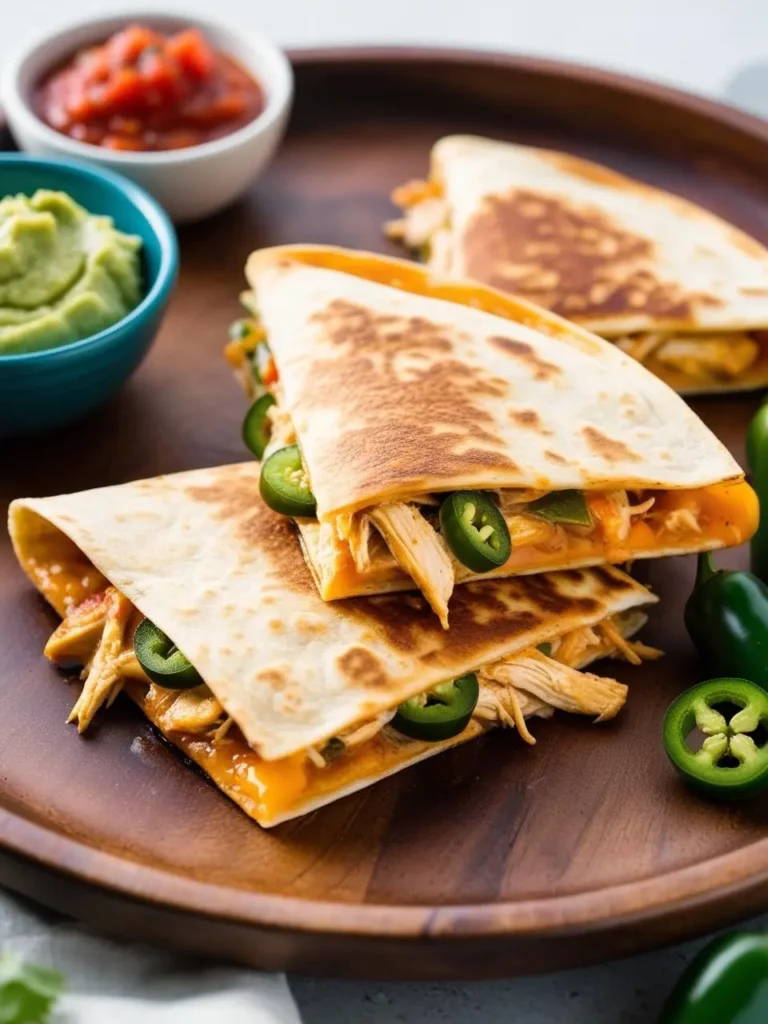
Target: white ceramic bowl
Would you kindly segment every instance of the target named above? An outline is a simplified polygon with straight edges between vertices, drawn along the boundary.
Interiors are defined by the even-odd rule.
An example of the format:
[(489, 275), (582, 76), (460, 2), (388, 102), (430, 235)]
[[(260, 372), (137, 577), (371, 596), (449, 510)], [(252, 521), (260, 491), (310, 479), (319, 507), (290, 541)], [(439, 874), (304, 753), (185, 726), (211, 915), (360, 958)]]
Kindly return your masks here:
[[(13, 135), (19, 147), (35, 155), (75, 157), (103, 166), (129, 177), (152, 193), (176, 222), (196, 220), (222, 209), (241, 195), (266, 166), (281, 140), (291, 107), (293, 84), (291, 67), (282, 51), (265, 39), (246, 30), (230, 29), (198, 17), (134, 11), (107, 17), (71, 22), (21, 46), (5, 63), (0, 84), (0, 99)], [(100, 43), (129, 23), (143, 23), (168, 33), (184, 27), (198, 27), (214, 47), (230, 55), (257, 78), (266, 94), (266, 107), (257, 119), (236, 131), (212, 142), (174, 151), (145, 153), (114, 151), (74, 140), (52, 129), (35, 115), (30, 102), (33, 89), (47, 72), (86, 45)]]

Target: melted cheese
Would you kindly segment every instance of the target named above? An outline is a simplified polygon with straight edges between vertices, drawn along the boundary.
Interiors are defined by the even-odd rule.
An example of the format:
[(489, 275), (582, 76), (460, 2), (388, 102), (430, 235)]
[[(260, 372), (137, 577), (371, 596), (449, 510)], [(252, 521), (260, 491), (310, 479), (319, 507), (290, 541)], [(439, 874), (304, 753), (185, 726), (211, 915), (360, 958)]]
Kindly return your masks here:
[[(653, 491), (654, 503), (645, 516), (632, 518), (622, 541), (608, 523), (608, 517), (613, 514), (613, 505), (605, 502), (601, 492), (589, 492), (588, 502), (599, 527), (589, 532), (565, 529), (557, 531), (551, 544), (545, 542), (514, 546), (509, 560), (488, 576), (501, 576), (596, 564), (619, 564), (636, 558), (736, 546), (748, 540), (758, 527), (759, 507), (755, 492), (744, 480), (691, 490)], [(323, 599), (332, 600), (383, 590), (411, 589), (414, 584), (391, 560), (372, 559), (370, 568), (362, 573), (357, 569), (347, 543), (336, 538), (331, 542), (333, 558), (327, 551), (317, 551), (320, 564), (316, 567)], [(474, 573), (453, 560), (457, 584), (473, 577)], [(675, 510), (689, 510), (694, 520), (686, 525), (686, 517), (666, 518)], [(607, 530), (600, 524), (605, 518)]]
[[(179, 732), (168, 733), (168, 739), (205, 771), (216, 785), (248, 814), (266, 827), (323, 802), (324, 797), (342, 795), (393, 772), (435, 750), (435, 745), (402, 738), (385, 731), (345, 752), (322, 768), (315, 766), (303, 752), (275, 761), (266, 761), (250, 748), (238, 728), (234, 725), (222, 740)], [(162, 729), (162, 718), (175, 698), (174, 694), (153, 685), (146, 689), (131, 685), (126, 690), (153, 723)], [(440, 745), (441, 749), (470, 740), (483, 731), (483, 726), (473, 720), (460, 735)]]

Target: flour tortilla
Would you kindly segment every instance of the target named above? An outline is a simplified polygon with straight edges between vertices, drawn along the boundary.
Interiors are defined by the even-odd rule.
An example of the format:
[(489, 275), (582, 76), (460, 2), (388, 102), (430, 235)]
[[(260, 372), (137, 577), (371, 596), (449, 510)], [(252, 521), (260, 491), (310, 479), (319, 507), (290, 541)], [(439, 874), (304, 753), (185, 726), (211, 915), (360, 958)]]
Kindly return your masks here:
[[(255, 752), (265, 763), (298, 754), (432, 686), (611, 615), (624, 614), (623, 633), (630, 636), (646, 621), (641, 609), (657, 600), (648, 590), (617, 569), (547, 574), (526, 581), (516, 579), (463, 586), (454, 601), (454, 628), (445, 633), (421, 595), (353, 600), (330, 605), (321, 600), (288, 521), (266, 509), (258, 497), (259, 464), (252, 463), (183, 473), (58, 497), (19, 499), (10, 506), (9, 529), (22, 568), (61, 616), (111, 583), (177, 643), (243, 733), (229, 749), (241, 759)], [(364, 759), (344, 775), (322, 774), (295, 801), (275, 811), (252, 799), (230, 766), (201, 737), (170, 732), (167, 737), (206, 770), (217, 785), (261, 824), (268, 827), (330, 802), (485, 730), (474, 720), (461, 736), (435, 744), (381, 738), (375, 759)], [(149, 706), (142, 684), (128, 683), (126, 689), (160, 729), (163, 717)]]
[[(754, 238), (696, 204), (624, 176), (605, 167), (568, 154), (469, 136), (449, 136), (438, 141), (432, 150), (430, 178), (442, 186), (449, 213), (448, 225), (430, 251), (431, 269), (453, 276), (471, 278), (538, 303), (609, 339), (647, 331), (673, 331), (676, 337), (703, 337), (702, 332), (766, 331), (768, 327), (768, 249)], [(714, 380), (686, 390), (701, 392), (752, 388), (768, 385), (768, 334), (761, 339), (761, 357), (737, 379)], [(676, 389), (686, 389), (686, 380), (671, 367), (658, 368), (664, 379)]]
[[(491, 581), (459, 588), (454, 598), (452, 630), (445, 632), (421, 596), (363, 599), (329, 605), (321, 599), (288, 520), (269, 511), (258, 498), (259, 464), (246, 464), (188, 472), (68, 495), (15, 501), (10, 508), (10, 532), (20, 564), (61, 615), (67, 607), (53, 596), (50, 565), (76, 565), (75, 576), (95, 566), (88, 589), (100, 591), (108, 580), (177, 644), (242, 731), (251, 747), (267, 760), (281, 758), (320, 743), (430, 687), (579, 626), (654, 600), (645, 588), (617, 570), (552, 574), (533, 580)], [(72, 594), (72, 604), (86, 595)]]
[(280, 377), (282, 403), (292, 417), (322, 521), (373, 505), (459, 489), (668, 489), (695, 488), (744, 477), (730, 453), (677, 394), (615, 346), (533, 305), (485, 288), (433, 280), (428, 270), (404, 261), (324, 247), (288, 246), (258, 251), (249, 257), (246, 272)]

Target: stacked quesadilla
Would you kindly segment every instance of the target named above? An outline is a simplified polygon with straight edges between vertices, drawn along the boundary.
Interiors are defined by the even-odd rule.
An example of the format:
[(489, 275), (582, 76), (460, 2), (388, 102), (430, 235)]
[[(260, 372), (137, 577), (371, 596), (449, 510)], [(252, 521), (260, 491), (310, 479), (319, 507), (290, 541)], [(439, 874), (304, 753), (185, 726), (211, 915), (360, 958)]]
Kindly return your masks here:
[(265, 507), (259, 497), (260, 466), (252, 463), (164, 477), (58, 497), (18, 500), (11, 505), (9, 524), (15, 551), (27, 576), (63, 619), (44, 650), (55, 665), (82, 666), (83, 690), (71, 714), (81, 730), (124, 689), (165, 736), (206, 771), (215, 784), (261, 825), (270, 826), (330, 802), (497, 725), (512, 725), (531, 743), (526, 718), (549, 715), (557, 708), (602, 719), (612, 718), (624, 703), (627, 686), (580, 670), (598, 657), (621, 656), (635, 663), (660, 653), (630, 638), (645, 622), (643, 608), (656, 600), (645, 588), (615, 568), (573, 570), (523, 579), (492, 580), (459, 588), (452, 630), (444, 632), (422, 597), (397, 595), (326, 604), (320, 597), (286, 520)]
[(404, 209), (404, 218), (389, 225), (389, 234), (420, 253), (435, 273), (470, 278), (536, 302), (611, 340), (682, 394), (757, 388), (768, 384), (768, 250), (756, 240), (697, 205), (572, 155), (466, 136), (442, 138), (432, 149), (429, 180), (415, 181), (394, 190), (393, 201)]
[(449, 601), (456, 583), (714, 549), (744, 543), (757, 527), (757, 501), (731, 454), (677, 395), (620, 349), (532, 304), (481, 285), (436, 280), (427, 269), (398, 260), (328, 248), (287, 246), (253, 253), (245, 270), (252, 290), (243, 297), (255, 317), (253, 333), (231, 344), (227, 353), (252, 396), (258, 393), (265, 439), (261, 491), (268, 505), (296, 519), (303, 549), (324, 599), (419, 588), (447, 629)]

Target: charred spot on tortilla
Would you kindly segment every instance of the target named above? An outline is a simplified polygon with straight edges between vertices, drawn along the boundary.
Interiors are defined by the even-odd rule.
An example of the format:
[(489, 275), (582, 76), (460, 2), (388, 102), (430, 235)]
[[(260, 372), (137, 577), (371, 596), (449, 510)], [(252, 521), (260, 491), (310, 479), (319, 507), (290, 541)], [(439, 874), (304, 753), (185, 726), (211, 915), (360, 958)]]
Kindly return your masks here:
[(675, 283), (662, 281), (649, 269), (656, 255), (652, 239), (626, 231), (597, 207), (574, 206), (561, 197), (519, 189), (505, 195), (489, 196), (468, 224), (463, 237), (467, 274), (501, 289), (519, 294), (563, 315), (620, 314), (632, 309), (660, 317), (690, 320), (700, 305), (720, 305), (719, 299), (707, 294), (687, 294)]
[(364, 348), (376, 344), (386, 343), (385, 357), (389, 357), (399, 348), (426, 348), (434, 351), (447, 352), (453, 349), (452, 343), (445, 333), (448, 328), (433, 323), (421, 317), (405, 317), (377, 312), (348, 300), (336, 299), (330, 302), (326, 308), (314, 314), (309, 320), (323, 325), (328, 338), (333, 344)]
[(321, 621), (302, 616), (295, 620), (294, 625), (298, 632), (307, 637), (315, 637), (325, 635), (328, 631), (328, 626)]
[[(258, 478), (242, 474), (235, 483), (190, 487), (186, 491), (193, 500), (219, 505), (213, 519), (231, 521), (235, 526), (237, 536), (243, 543), (244, 561), (249, 549), (255, 549), (267, 556), (282, 584), (288, 589), (301, 592), (314, 592), (315, 584), (310, 571), (296, 541), (295, 528), (290, 520), (267, 509), (260, 496)], [(262, 602), (267, 604), (267, 597), (261, 597)]]
[[(508, 382), (454, 356), (453, 329), (418, 317), (385, 316), (347, 301), (335, 301), (314, 316), (335, 343), (345, 343), (338, 357), (315, 360), (296, 399), (297, 406), (309, 409), (325, 405), (329, 394), (337, 395), (348, 427), (333, 441), (333, 465), (315, 471), (336, 470), (340, 461), (361, 487), (383, 490), (401, 481), (404, 464), (413, 478), (450, 474), (480, 467), (516, 470), (485, 401), (485, 397), (506, 397), (510, 388)], [(397, 460), (372, 460), (371, 451), (397, 452)]]
[(628, 577), (617, 573), (604, 566), (597, 566), (589, 569), (590, 574), (598, 581), (603, 589), (610, 593), (619, 593), (623, 591), (633, 589), (633, 581)]
[(492, 336), (488, 338), (490, 344), (507, 354), (517, 358), (531, 370), (535, 379), (540, 381), (549, 380), (558, 375), (562, 374), (562, 368), (541, 358), (529, 343), (501, 336)]
[[(558, 584), (557, 579), (544, 574), (535, 574), (525, 577), (524, 592), (526, 600), (540, 611), (545, 613), (561, 614), (568, 611), (572, 612), (576, 611), (590, 614), (598, 609), (599, 604), (594, 597), (567, 593)], [(584, 578), (580, 570), (571, 569), (564, 572), (562, 577), (578, 585)]]
[(259, 685), (264, 685), (276, 691), (283, 691), (292, 684), (293, 680), (290, 672), (290, 668), (287, 666), (284, 668), (276, 667), (266, 668), (254, 673), (253, 682)]
[(609, 463), (626, 461), (633, 462), (641, 462), (642, 458), (621, 441), (609, 437), (593, 426), (582, 427), (582, 433), (593, 453)]
[(521, 409), (519, 410), (510, 410), (509, 416), (512, 421), (522, 427), (534, 430), (540, 433), (550, 433), (549, 431), (545, 431), (539, 415), (535, 410), (529, 409)]
[(561, 465), (568, 465), (568, 460), (562, 456), (555, 452), (550, 450), (545, 450), (543, 454), (546, 459), (554, 463)]
[(388, 674), (384, 665), (372, 652), (361, 647), (351, 647), (335, 660), (341, 675), (370, 688), (377, 689), (385, 687), (390, 681)]

